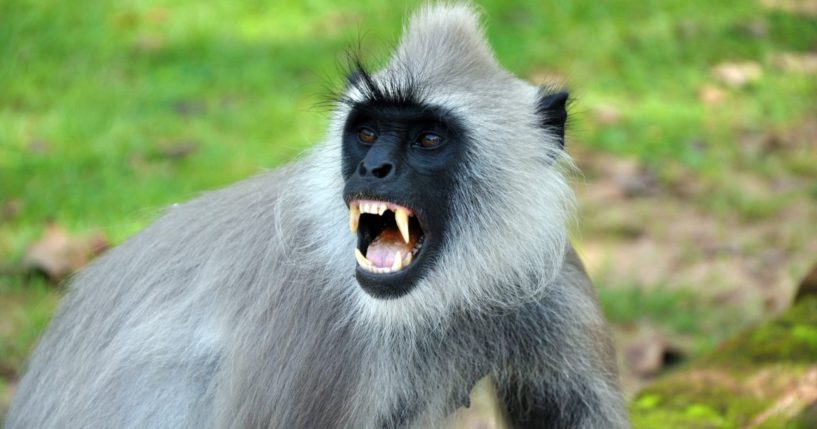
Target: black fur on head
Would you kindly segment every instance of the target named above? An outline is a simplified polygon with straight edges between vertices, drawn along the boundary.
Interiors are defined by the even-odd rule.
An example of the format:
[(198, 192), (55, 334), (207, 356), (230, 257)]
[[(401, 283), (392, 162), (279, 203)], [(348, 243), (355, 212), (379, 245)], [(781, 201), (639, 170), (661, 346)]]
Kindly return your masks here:
[[(348, 52), (344, 72), (346, 84), (339, 93), (330, 94), (330, 100), (337, 104), (342, 104), (352, 107), (363, 102), (367, 104), (397, 107), (421, 104), (424, 87), (413, 77), (407, 68), (399, 73), (393, 73), (375, 78), (372, 73), (364, 63), (359, 54), (354, 52)], [(349, 95), (354, 91), (360, 92), (361, 98), (354, 99)], [(392, 66), (400, 68), (398, 63)]]

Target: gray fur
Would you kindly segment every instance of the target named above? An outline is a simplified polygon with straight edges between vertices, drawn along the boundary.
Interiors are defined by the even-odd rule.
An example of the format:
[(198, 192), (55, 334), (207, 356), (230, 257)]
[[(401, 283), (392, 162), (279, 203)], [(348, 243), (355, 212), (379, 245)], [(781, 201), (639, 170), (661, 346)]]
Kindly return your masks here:
[[(488, 374), (493, 375), (504, 397), (524, 408), (529, 396), (553, 405), (576, 428), (617, 428), (628, 427), (607, 332), (590, 283), (567, 240), (565, 225), (572, 217), (573, 197), (561, 170), (552, 164), (571, 165), (552, 137), (538, 127), (535, 112), (537, 88), (513, 77), (498, 65), (484, 40), (475, 10), (460, 4), (425, 7), (414, 16), (391, 63), (374, 77), (385, 89), (419, 83), (423, 102), (448, 108), (463, 118), (474, 139), (454, 202), (456, 218), (437, 265), (408, 296), (386, 302), (365, 295), (353, 277), (355, 239), (348, 231), (340, 164), (340, 133), (349, 107), (338, 106), (325, 141), (295, 163), (169, 209), (156, 223), (94, 262), (71, 281), (70, 291), (29, 364), (6, 422), (8, 428), (320, 428), (432, 427), (458, 407), (474, 382)], [(362, 96), (351, 88), (348, 99)]]

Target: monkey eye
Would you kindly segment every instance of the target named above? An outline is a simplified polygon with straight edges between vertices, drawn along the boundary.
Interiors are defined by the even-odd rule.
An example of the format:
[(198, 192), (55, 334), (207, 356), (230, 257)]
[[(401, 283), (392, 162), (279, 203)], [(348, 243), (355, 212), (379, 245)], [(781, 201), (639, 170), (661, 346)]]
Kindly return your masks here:
[(368, 145), (373, 144), (377, 140), (378, 136), (376, 132), (370, 128), (366, 127), (361, 127), (358, 131), (357, 137), (361, 143)]
[(443, 138), (439, 135), (435, 133), (430, 132), (426, 132), (421, 134), (417, 139), (416, 144), (423, 148), (429, 149), (434, 148), (438, 146), (443, 142)]

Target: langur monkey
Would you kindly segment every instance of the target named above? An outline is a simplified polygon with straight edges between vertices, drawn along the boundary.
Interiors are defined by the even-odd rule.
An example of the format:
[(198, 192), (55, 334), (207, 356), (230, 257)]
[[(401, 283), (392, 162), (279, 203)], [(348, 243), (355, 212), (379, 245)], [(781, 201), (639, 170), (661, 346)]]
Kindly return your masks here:
[(337, 97), (326, 138), (302, 158), (283, 167), (168, 209), (156, 222), (76, 275), (63, 302), (29, 362), (6, 421), (7, 428), (435, 428), (458, 409), (468, 406), (468, 393), (480, 379), (491, 379), (510, 428), (628, 428), (609, 337), (593, 288), (566, 235), (575, 200), (564, 174), (571, 162), (563, 149), (567, 93), (532, 86), (501, 68), (486, 42), (476, 11), (469, 5), (440, 4), (423, 7), (408, 21), (401, 41), (385, 67), (373, 73), (357, 65)]

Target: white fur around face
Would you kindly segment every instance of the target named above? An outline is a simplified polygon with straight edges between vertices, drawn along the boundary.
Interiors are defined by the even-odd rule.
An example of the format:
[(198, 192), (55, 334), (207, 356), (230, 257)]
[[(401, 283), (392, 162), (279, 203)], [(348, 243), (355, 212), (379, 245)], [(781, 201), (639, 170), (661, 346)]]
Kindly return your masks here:
[[(545, 292), (549, 283), (560, 268), (567, 242), (565, 223), (573, 216), (574, 197), (563, 173), (571, 167), (571, 160), (559, 147), (557, 139), (541, 127), (536, 112), (539, 88), (516, 78), (499, 66), (487, 44), (476, 11), (465, 5), (426, 6), (416, 13), (406, 25), (404, 35), (389, 64), (373, 75), (374, 82), (385, 94), (411, 90), (422, 103), (447, 109), (462, 120), (471, 137), (465, 162), (456, 178), (460, 186), (453, 198), (454, 214), (442, 254), (432, 270), (411, 293), (396, 300), (383, 300), (370, 297), (360, 290), (357, 299), (364, 320), (415, 324), (420, 320), (431, 322), (450, 311), (451, 307), (509, 306), (528, 301)], [(327, 167), (309, 185), (328, 201), (336, 201), (343, 185), (340, 176), (341, 131), (349, 109), (342, 104), (334, 114), (327, 141), (315, 153), (318, 165)], [(345, 221), (346, 207), (333, 203), (328, 215)], [(366, 95), (353, 85), (344, 96), (349, 100), (361, 101)], [(355, 269), (350, 246), (342, 264), (349, 273)], [(339, 238), (329, 246), (348, 246), (349, 240)], [(338, 230), (325, 230), (325, 236), (338, 235)], [(328, 221), (324, 225), (337, 225)]]

